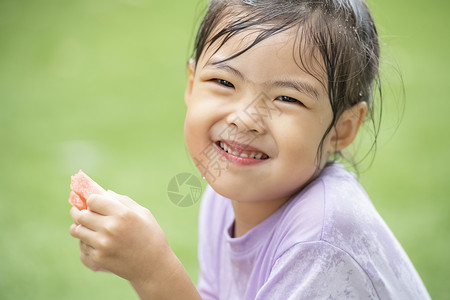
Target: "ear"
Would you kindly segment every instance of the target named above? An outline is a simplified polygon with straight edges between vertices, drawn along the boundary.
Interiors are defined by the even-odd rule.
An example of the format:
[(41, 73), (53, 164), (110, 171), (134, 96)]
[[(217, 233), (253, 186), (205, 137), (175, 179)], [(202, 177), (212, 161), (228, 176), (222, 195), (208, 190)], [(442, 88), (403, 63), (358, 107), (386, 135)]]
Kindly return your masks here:
[(341, 115), (338, 120), (330, 138), (330, 146), (334, 152), (342, 150), (351, 144), (354, 140), (359, 130), (360, 126), (364, 121), (368, 110), (367, 103), (363, 101), (361, 101), (345, 111)]
[(187, 75), (188, 75), (186, 88), (185, 91), (185, 101), (186, 105), (189, 105), (190, 100), (192, 93), (193, 85), (194, 81), (195, 63), (194, 59), (190, 58), (187, 65)]

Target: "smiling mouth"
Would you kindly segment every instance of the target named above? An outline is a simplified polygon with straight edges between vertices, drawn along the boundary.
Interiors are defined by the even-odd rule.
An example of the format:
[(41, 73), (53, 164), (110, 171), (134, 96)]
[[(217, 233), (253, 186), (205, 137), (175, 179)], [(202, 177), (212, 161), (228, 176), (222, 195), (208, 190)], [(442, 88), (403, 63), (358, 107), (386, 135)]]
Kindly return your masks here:
[(260, 160), (265, 160), (269, 158), (270, 157), (266, 154), (254, 148), (250, 147), (247, 145), (240, 144), (235, 142), (231, 142), (219, 141), (215, 143), (219, 147), (224, 151), (229, 154), (231, 154), (239, 157)]

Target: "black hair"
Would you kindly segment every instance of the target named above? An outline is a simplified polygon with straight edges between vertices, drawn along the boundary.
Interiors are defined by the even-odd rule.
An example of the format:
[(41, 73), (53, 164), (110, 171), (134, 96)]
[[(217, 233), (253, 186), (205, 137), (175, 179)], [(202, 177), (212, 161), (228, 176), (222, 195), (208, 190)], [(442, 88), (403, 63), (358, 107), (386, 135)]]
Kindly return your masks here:
[[(304, 68), (312, 75), (321, 81), (327, 91), (333, 114), (332, 120), (327, 129), (319, 145), (317, 156), (319, 167), (323, 143), (328, 134), (336, 124), (337, 120), (343, 112), (361, 101), (366, 101), (369, 107), (367, 117), (371, 121), (374, 137), (371, 149), (375, 150), (381, 116), (381, 109), (376, 109), (379, 113), (377, 122), (375, 115), (374, 94), (378, 93), (377, 99), (381, 106), (382, 100), (379, 79), (379, 57), (380, 51), (377, 30), (367, 5), (361, 0), (211, 0), (197, 34), (193, 56), (196, 62), (209, 47), (217, 42), (219, 45), (216, 51), (235, 35), (247, 30), (257, 31), (258, 35), (250, 45), (224, 60), (230, 60), (244, 53), (260, 42), (272, 36), (293, 28), (298, 28), (301, 41), (299, 45), (300, 61), (296, 61), (297, 65)], [(325, 72), (328, 81), (323, 83), (317, 75)], [(306, 60), (311, 58), (319, 64), (307, 64)], [(323, 66), (324, 70), (316, 70), (317, 66)], [(339, 157), (342, 153), (338, 152), (335, 156)]]

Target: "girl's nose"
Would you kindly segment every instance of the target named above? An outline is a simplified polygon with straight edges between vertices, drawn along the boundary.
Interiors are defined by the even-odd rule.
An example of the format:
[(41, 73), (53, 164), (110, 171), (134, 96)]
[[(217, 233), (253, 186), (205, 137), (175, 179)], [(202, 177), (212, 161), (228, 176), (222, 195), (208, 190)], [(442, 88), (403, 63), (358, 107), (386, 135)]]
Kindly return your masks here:
[(226, 121), (228, 125), (232, 126), (236, 126), (239, 132), (246, 133), (256, 134), (261, 135), (266, 133), (267, 123), (272, 117), (273, 109), (271, 106), (273, 105), (264, 94), (260, 95), (260, 96), (249, 101), (239, 101), (239, 103), (236, 103), (236, 108), (226, 117)]

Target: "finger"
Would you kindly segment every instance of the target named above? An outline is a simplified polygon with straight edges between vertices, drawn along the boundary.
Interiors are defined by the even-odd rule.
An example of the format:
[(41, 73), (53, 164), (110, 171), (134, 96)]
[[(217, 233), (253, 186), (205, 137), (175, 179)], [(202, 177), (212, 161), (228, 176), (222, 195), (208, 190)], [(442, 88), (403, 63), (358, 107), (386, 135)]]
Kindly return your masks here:
[(77, 225), (82, 225), (87, 228), (97, 232), (100, 231), (100, 230), (105, 222), (105, 216), (96, 213), (89, 210), (80, 210), (74, 209), (76, 210), (71, 210), (71, 214), (72, 218)]
[(83, 264), (90, 269), (94, 271), (98, 271), (102, 269), (94, 262), (93, 256), (93, 252), (96, 250), (94, 248), (81, 241), (80, 240), (79, 246), (80, 244), (80, 258)]
[(70, 227), (70, 233), (73, 237), (78, 239), (87, 245), (88, 245), (95, 249), (98, 243), (97, 234), (93, 231), (87, 228), (82, 225), (78, 225), (72, 224)]
[(92, 253), (94, 249), (93, 247), (80, 240), (79, 242), (80, 248), (80, 252), (84, 254), (86, 256), (90, 256)]
[(78, 213), (79, 212), (81, 211), (76, 207), (74, 205), (70, 210), (70, 214), (72, 218), (76, 225), (78, 225), (79, 224), (77, 219)]
[(90, 269), (97, 272), (98, 271), (104, 272), (111, 273), (110, 271), (99, 266), (95, 260), (96, 253), (96, 249), (85, 243), (81, 241), (79, 242), (80, 248), (80, 257), (83, 263), (84, 264)]
[(114, 215), (115, 214), (123, 209), (123, 204), (112, 196), (106, 193), (101, 195), (99, 194), (91, 194), (87, 200), (87, 205), (88, 209), (99, 214), (106, 216)]
[(130, 208), (135, 210), (136, 209), (142, 209), (143, 207), (133, 200), (127, 196), (119, 194), (111, 190), (107, 190), (106, 193), (106, 194), (110, 195), (121, 202), (121, 203)]

